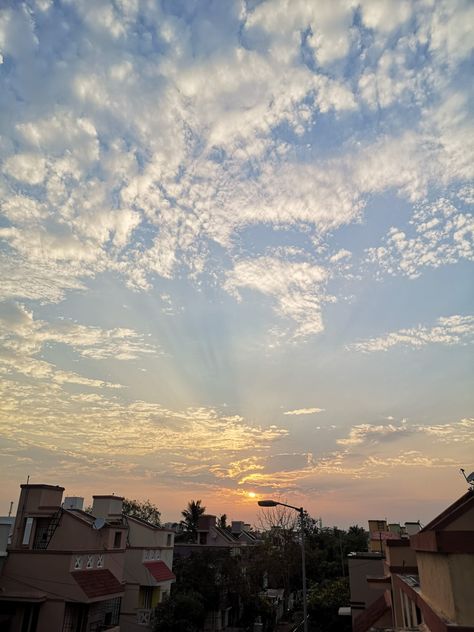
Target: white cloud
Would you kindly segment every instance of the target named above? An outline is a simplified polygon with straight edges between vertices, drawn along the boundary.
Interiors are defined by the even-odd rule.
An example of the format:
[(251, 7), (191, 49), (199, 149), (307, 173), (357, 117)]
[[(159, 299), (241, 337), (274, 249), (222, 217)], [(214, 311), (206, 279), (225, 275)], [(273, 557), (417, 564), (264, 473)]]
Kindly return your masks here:
[(430, 328), (422, 325), (389, 333), (382, 336), (358, 342), (350, 345), (349, 349), (368, 353), (387, 350), (395, 346), (401, 346), (411, 348), (420, 348), (431, 344), (454, 345), (462, 345), (471, 344), (474, 340), (474, 316), (453, 315), (448, 317), (441, 317), (437, 320), (437, 324)]
[(422, 204), (416, 210), (410, 223), (414, 229), (414, 236), (408, 236), (405, 231), (394, 228), (390, 229), (385, 240), (385, 245), (368, 249), (367, 253), (369, 261), (378, 265), (384, 271), (391, 275), (400, 274), (413, 278), (418, 277), (424, 269), (429, 267), (436, 268), (444, 265), (457, 263), (461, 259), (474, 260), (474, 220), (472, 215), (461, 212), (449, 201), (443, 198), (432, 204)]
[(46, 163), (44, 158), (39, 155), (31, 153), (21, 153), (9, 157), (4, 163), (3, 168), (4, 172), (17, 180), (30, 185), (42, 184), (46, 174)]
[[(8, 245), (16, 282), (3, 279), (3, 295), (58, 300), (69, 290), (83, 288), (89, 278), (111, 269), (135, 289), (150, 290), (156, 275), (170, 279), (185, 272), (192, 280), (207, 272), (214, 241), (235, 261), (234, 241), (248, 226), (273, 226), (322, 236), (361, 219), (367, 199), (390, 189), (411, 202), (423, 200), (433, 186), (448, 187), (472, 175), (467, 97), (461, 92), (453, 92), (443, 75), (418, 50), (433, 28), (432, 51), (452, 66), (466, 55), (466, 22), (470, 10), (465, 3), (415, 6), (405, 2), (363, 0), (360, 7), (363, 24), (373, 31), (365, 40), (353, 19), (358, 7), (352, 2), (317, 2), (275, 0), (250, 8), (237, 3), (218, 8), (213, 22), (201, 6), (192, 14), (171, 15), (158, 5), (147, 5), (76, 2), (71, 12), (43, 0), (29, 11), (22, 5), (2, 13), (0, 47), (13, 61), (4, 98), (13, 120), (0, 147), (4, 179), (0, 191), (8, 224), (0, 229), (0, 238)], [(257, 291), (273, 298), (277, 313), (295, 321), (300, 335), (321, 332), (322, 282), (312, 280), (311, 264), (300, 279), (294, 265), (272, 264), (280, 286)], [(422, 265), (442, 265), (468, 256), (468, 218), (460, 211), (456, 223), (445, 225), (444, 244), (426, 244), (427, 235), (417, 235), (400, 254), (400, 242), (388, 235), (386, 243), (369, 255), (388, 269), (400, 269), (410, 276), (419, 270), (406, 252), (412, 248)], [(374, 108), (416, 108), (416, 115), (407, 130), (398, 120), (374, 141), (349, 135), (353, 116), (364, 103)], [(225, 289), (237, 294), (239, 287), (258, 287), (250, 278), (256, 264), (239, 261), (226, 277)], [(313, 126), (330, 121), (347, 134), (327, 152)], [(349, 79), (344, 61), (357, 52), (359, 61)], [(55, 50), (56, 62), (45, 74), (46, 50)], [(350, 258), (342, 248), (330, 260), (333, 264)], [(70, 38), (62, 39), (62, 24), (70, 27)], [(34, 21), (35, 10), (41, 11), (41, 20)], [(293, 284), (285, 277), (296, 274)]]
[(321, 304), (325, 299), (324, 286), (329, 274), (324, 268), (304, 262), (290, 262), (269, 257), (261, 257), (256, 259), (238, 261), (228, 276), (223, 288), (240, 298), (242, 288), (251, 289), (270, 297), (274, 300), (275, 309), (280, 316), (292, 319), (297, 325), (295, 336), (302, 336), (318, 333), (323, 329), (321, 313)]
[(405, 435), (411, 431), (407, 425), (396, 426), (392, 424), (382, 425), (360, 424), (350, 429), (349, 436), (346, 438), (336, 440), (339, 445), (348, 446), (352, 446), (362, 444), (368, 441), (372, 442), (376, 442), (387, 439), (397, 438), (401, 435)]
[(144, 354), (159, 354), (157, 347), (144, 342), (143, 338), (134, 331), (126, 328), (116, 328), (109, 330), (76, 324), (68, 321), (63, 321), (53, 324), (34, 319), (33, 314), (22, 305), (12, 302), (0, 303), (0, 340), (2, 344), (0, 355), (0, 369), (6, 374), (20, 373), (31, 378), (43, 380), (51, 380), (57, 384), (72, 383), (101, 388), (105, 386), (117, 388), (119, 385), (100, 380), (83, 377), (74, 372), (61, 370), (53, 364), (38, 357), (47, 345), (56, 344), (67, 344), (82, 356), (98, 360), (110, 358), (117, 360), (133, 360)]
[(297, 409), (286, 411), (282, 414), (287, 415), (297, 415), (295, 416), (303, 415), (307, 415), (314, 414), (322, 412), (324, 412), (325, 409), (314, 407), (312, 408), (307, 408)]

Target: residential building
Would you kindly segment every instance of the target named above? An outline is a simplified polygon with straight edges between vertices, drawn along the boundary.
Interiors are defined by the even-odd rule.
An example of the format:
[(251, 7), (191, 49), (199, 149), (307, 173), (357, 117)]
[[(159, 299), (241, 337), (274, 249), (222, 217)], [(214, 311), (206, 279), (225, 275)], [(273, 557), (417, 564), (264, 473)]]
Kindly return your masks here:
[(115, 495), (94, 495), (91, 513), (83, 512), (83, 498), (67, 496), (62, 503), (63, 487), (48, 485), (22, 485), (19, 504), (10, 545), (6, 546), (10, 526), (4, 518), (0, 523), (0, 631), (5, 632), (97, 632), (105, 630), (120, 630), (124, 632), (151, 629), (153, 608), (170, 592), (170, 587), (175, 578), (172, 572), (174, 536), (173, 532), (123, 514), (123, 498)]
[(120, 621), (120, 632), (131, 632), (138, 630), (151, 629), (153, 621), (153, 609), (170, 594), (171, 585), (175, 580), (175, 576), (171, 570), (173, 562), (174, 534), (171, 530), (158, 527), (139, 519), (124, 515), (124, 520), (127, 526), (127, 545), (125, 553), (125, 592), (122, 602)]
[(229, 550), (230, 554), (234, 555), (238, 555), (242, 546), (248, 545), (243, 536), (241, 540), (238, 536), (242, 534), (233, 534), (230, 529), (219, 527), (217, 521), (217, 517), (214, 515), (206, 514), (199, 517), (196, 540), (195, 542), (177, 541), (175, 545), (175, 554), (178, 556), (185, 556), (189, 555), (194, 551), (198, 551), (203, 548), (222, 549)]
[(353, 622), (379, 598), (384, 595), (385, 587), (382, 587), (377, 590), (373, 589), (366, 580), (367, 576), (378, 576), (383, 575), (383, 556), (378, 552), (355, 552), (348, 555), (348, 568), (350, 588), (350, 612)]
[(470, 490), (424, 527), (420, 530), (418, 523), (405, 523), (406, 537), (386, 540), (386, 554), (382, 575), (365, 577), (367, 584), (378, 591), (378, 595), (368, 608), (353, 620), (353, 632), (365, 632), (369, 630), (422, 630), (426, 632), (474, 632), (474, 602), (472, 590), (474, 583), (474, 490)]
[(21, 485), (21, 493), (11, 541), (0, 579), (0, 618), (3, 630), (10, 632), (67, 632), (105, 630), (118, 630), (120, 605), (124, 590), (123, 582), (126, 538), (126, 527), (118, 520), (113, 523), (97, 522), (93, 517), (79, 509), (62, 508), (63, 487), (48, 485)]

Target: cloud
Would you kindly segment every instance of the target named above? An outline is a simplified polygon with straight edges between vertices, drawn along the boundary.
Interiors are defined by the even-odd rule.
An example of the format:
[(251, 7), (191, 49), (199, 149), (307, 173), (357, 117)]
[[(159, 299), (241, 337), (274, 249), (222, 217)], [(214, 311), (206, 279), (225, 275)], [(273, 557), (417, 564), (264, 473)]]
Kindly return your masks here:
[(375, 443), (399, 438), (402, 435), (406, 435), (412, 431), (407, 425), (396, 426), (392, 424), (382, 425), (361, 424), (351, 428), (349, 435), (347, 438), (337, 440), (337, 444), (345, 446), (352, 446), (362, 444), (368, 441)]
[(251, 260), (238, 261), (228, 276), (223, 288), (240, 299), (242, 288), (256, 291), (273, 299), (274, 303), (274, 308), (281, 317), (294, 320), (297, 325), (295, 336), (301, 336), (318, 333), (323, 329), (321, 313), (321, 304), (326, 298), (323, 288), (328, 277), (327, 271), (322, 266), (315, 266), (305, 262), (291, 262), (269, 257), (262, 257)]
[(17, 180), (27, 183), (31, 185), (41, 184), (45, 177), (46, 172), (45, 165), (45, 161), (43, 157), (35, 154), (26, 154), (24, 153), (11, 156), (5, 161), (3, 169), (9, 175)]
[(6, 375), (17, 372), (34, 379), (54, 381), (58, 384), (71, 383), (101, 388), (106, 386), (118, 389), (119, 385), (100, 380), (83, 377), (74, 372), (61, 370), (51, 363), (38, 358), (45, 347), (54, 344), (68, 345), (84, 357), (99, 360), (110, 358), (117, 360), (133, 360), (144, 354), (159, 354), (157, 347), (144, 342), (143, 337), (131, 329), (121, 328), (106, 330), (100, 328), (81, 325), (64, 320), (54, 324), (34, 319), (33, 314), (22, 305), (14, 302), (0, 303), (0, 339), (2, 343), (2, 349), (0, 353), (0, 368)]
[(419, 325), (413, 328), (403, 329), (378, 337), (354, 343), (347, 348), (367, 353), (387, 350), (395, 346), (399, 346), (418, 349), (431, 344), (454, 345), (463, 345), (472, 344), (474, 333), (474, 316), (469, 316), (455, 315), (451, 316), (438, 318), (437, 324), (430, 328), (425, 326)]
[(286, 411), (282, 414), (287, 415), (297, 415), (295, 416), (304, 415), (315, 414), (317, 413), (324, 412), (325, 409), (319, 408), (313, 407), (315, 408), (305, 408)]
[[(235, 476), (249, 467), (255, 467), (259, 458), (266, 453), (273, 444), (287, 435), (286, 430), (272, 426), (251, 425), (239, 416), (223, 415), (213, 408), (190, 408), (174, 410), (155, 403), (140, 401), (125, 402), (104, 394), (78, 392), (74, 394), (66, 393), (55, 381), (20, 383), (5, 377), (0, 386), (0, 412), (2, 436), (15, 443), (26, 456), (41, 450), (45, 458), (54, 459), (56, 471), (65, 471), (66, 465), (95, 466), (97, 476), (111, 471), (120, 472), (131, 471), (139, 479), (144, 480), (150, 472), (169, 482), (179, 480), (190, 482), (199, 477), (202, 483), (212, 484), (224, 477)], [(227, 472), (228, 462), (236, 462), (233, 470)]]
[(421, 204), (416, 210), (410, 223), (414, 230), (414, 236), (407, 235), (405, 231), (392, 227), (385, 239), (385, 245), (375, 248), (368, 249), (368, 261), (375, 263), (385, 272), (392, 275), (400, 274), (412, 278), (417, 278), (422, 272), (424, 268), (437, 268), (443, 265), (454, 264), (463, 259), (470, 261), (474, 260), (474, 218), (469, 214), (461, 212), (447, 199), (443, 198), (432, 204)]
[[(78, 1), (71, 10), (46, 2), (34, 5), (29, 12), (20, 5), (3, 11), (1, 48), (10, 68), (3, 103), (13, 116), (0, 151), (3, 177), (0, 189), (7, 224), (0, 227), (0, 238), (6, 246), (6, 257), (19, 263), (14, 282), (2, 281), (3, 296), (58, 301), (70, 290), (82, 290), (91, 278), (111, 270), (135, 290), (150, 291), (157, 275), (170, 280), (184, 273), (196, 282), (216, 268), (211, 253), (217, 244), (226, 253), (216, 276), (235, 297), (250, 280), (251, 270), (266, 261), (263, 247), (254, 261), (236, 257), (235, 243), (248, 226), (272, 227), (329, 240), (331, 231), (361, 220), (369, 197), (390, 190), (418, 205), (433, 186), (446, 188), (473, 175), (467, 142), (470, 137), (467, 95), (453, 88), (424, 51), (427, 47), (446, 64), (456, 68), (467, 55), (466, 26), (471, 9), (465, 3), (421, 5), (390, 1), (361, 3), (359, 27), (353, 2), (293, 2), (277, 1), (249, 7), (236, 3), (214, 8), (211, 20), (204, 4), (191, 14), (184, 9), (179, 16), (162, 6), (101, 3), (97, 8)], [(367, 255), (382, 268), (414, 276), (425, 266), (438, 266), (469, 257), (469, 218), (460, 208), (435, 239), (428, 229), (404, 241), (398, 231)], [(321, 282), (311, 286), (314, 264), (272, 264), (280, 279), (305, 265), (307, 281), (283, 282), (271, 294), (277, 315), (294, 321), (299, 338), (323, 331)], [(368, 109), (372, 118), (385, 109), (393, 124), (383, 136), (354, 138), (353, 121)], [(326, 147), (314, 129), (335, 124), (343, 137)], [(349, 251), (341, 248), (331, 256), (331, 264), (349, 260)], [(406, 128), (404, 116), (408, 110), (412, 123)], [(65, 39), (61, 24), (70, 32)]]

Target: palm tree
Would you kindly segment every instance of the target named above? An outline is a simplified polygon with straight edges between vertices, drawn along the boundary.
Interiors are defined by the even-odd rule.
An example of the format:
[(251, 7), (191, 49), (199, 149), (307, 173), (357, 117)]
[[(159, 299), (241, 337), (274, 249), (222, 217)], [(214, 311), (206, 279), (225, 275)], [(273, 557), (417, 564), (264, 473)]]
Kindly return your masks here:
[(184, 519), (180, 522), (184, 529), (189, 535), (189, 539), (195, 541), (197, 540), (197, 530), (199, 518), (205, 513), (206, 508), (201, 505), (201, 500), (196, 500), (198, 501), (191, 500), (188, 504), (187, 508), (181, 512)]

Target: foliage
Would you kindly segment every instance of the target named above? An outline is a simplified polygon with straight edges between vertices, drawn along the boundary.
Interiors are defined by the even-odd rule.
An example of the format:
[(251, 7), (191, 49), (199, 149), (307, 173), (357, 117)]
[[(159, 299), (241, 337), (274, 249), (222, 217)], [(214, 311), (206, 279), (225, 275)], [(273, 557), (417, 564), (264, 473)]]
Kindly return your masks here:
[(351, 621), (350, 617), (341, 617), (338, 613), (339, 607), (348, 606), (350, 598), (349, 583), (348, 578), (337, 578), (339, 579), (326, 580), (319, 584), (314, 584), (308, 592), (308, 611), (310, 618), (312, 631), (317, 632), (350, 632), (351, 628)]
[(154, 632), (199, 632), (202, 628), (204, 624), (206, 613), (202, 597), (199, 593), (191, 591), (189, 592), (173, 592), (170, 598), (158, 605), (155, 611), (155, 621)]
[(161, 526), (160, 518), (161, 514), (156, 506), (148, 500), (144, 501), (140, 501), (133, 499), (123, 499), (123, 514), (143, 520), (157, 526)]
[(229, 525), (227, 523), (227, 516), (225, 513), (218, 518), (217, 522), (217, 526), (223, 529), (227, 529)]
[[(122, 511), (124, 515), (134, 517), (145, 521), (155, 526), (161, 526), (161, 513), (156, 505), (152, 504), (150, 500), (140, 501), (133, 499), (123, 498)], [(86, 513), (92, 514), (93, 508), (92, 506), (88, 506), (84, 509)]]
[(310, 582), (319, 582), (348, 575), (347, 560), (347, 554), (353, 551), (366, 551), (368, 543), (368, 534), (363, 528), (356, 526), (350, 527), (348, 531), (341, 530), (336, 527), (328, 528), (320, 528), (315, 524), (313, 529), (305, 529), (307, 577)]
[(184, 509), (181, 513), (184, 519), (180, 522), (187, 536), (186, 540), (196, 541), (197, 537), (197, 530), (199, 519), (205, 512), (206, 508), (202, 506), (200, 499), (196, 501), (192, 500), (188, 504), (186, 509)]

